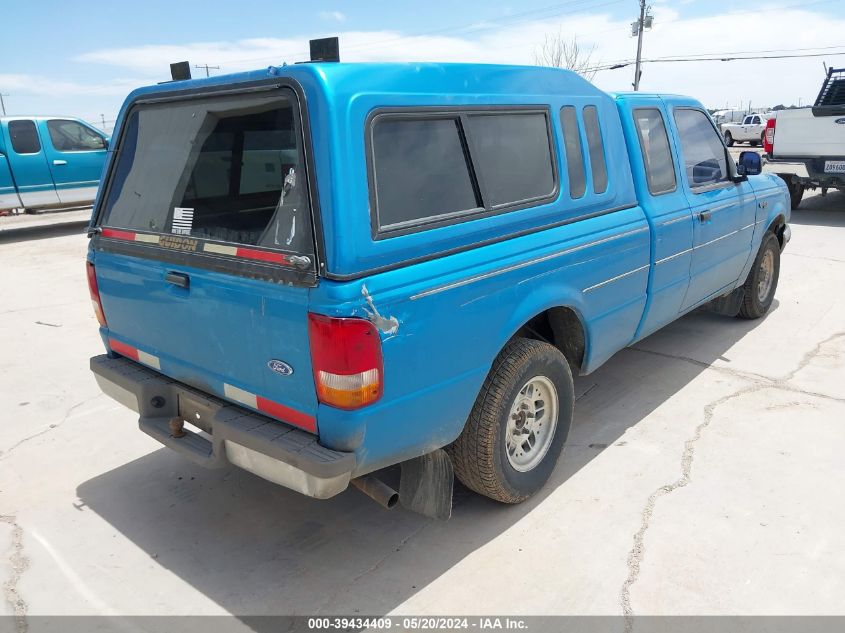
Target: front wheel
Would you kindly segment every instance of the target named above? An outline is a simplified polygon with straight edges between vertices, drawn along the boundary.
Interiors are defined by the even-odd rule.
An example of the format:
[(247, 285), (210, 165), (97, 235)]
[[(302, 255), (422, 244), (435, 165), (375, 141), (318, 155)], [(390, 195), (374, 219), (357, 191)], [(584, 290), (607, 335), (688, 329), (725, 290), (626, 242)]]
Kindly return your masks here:
[(734, 140), (730, 132), (726, 131), (724, 134), (725, 144), (729, 147), (733, 146), (734, 142)]
[(478, 493), (505, 503), (517, 503), (525, 500), (541, 488), (549, 478), (562, 451), (573, 415), (574, 395), (573, 381), (567, 360), (557, 348), (547, 343), (529, 339), (517, 338), (509, 342), (496, 358), (478, 396), (461, 435), (447, 450), (453, 462), (455, 474), (464, 485)]
[(759, 318), (768, 312), (774, 298), (779, 278), (780, 254), (780, 245), (776, 236), (771, 232), (767, 232), (764, 236), (760, 249), (743, 287), (744, 297), (738, 316), (742, 318), (751, 319)]

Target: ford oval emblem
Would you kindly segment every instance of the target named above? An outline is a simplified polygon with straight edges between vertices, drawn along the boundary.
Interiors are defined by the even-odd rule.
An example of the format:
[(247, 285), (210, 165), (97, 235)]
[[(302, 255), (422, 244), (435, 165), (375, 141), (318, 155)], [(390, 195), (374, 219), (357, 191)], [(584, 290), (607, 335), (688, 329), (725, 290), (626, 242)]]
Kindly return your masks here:
[(845, 124), (845, 118), (839, 118), (835, 120), (835, 123), (840, 124)]
[(274, 359), (267, 362), (267, 367), (274, 372), (279, 374), (283, 376), (288, 376), (293, 374), (293, 368), (288, 364), (280, 360)]

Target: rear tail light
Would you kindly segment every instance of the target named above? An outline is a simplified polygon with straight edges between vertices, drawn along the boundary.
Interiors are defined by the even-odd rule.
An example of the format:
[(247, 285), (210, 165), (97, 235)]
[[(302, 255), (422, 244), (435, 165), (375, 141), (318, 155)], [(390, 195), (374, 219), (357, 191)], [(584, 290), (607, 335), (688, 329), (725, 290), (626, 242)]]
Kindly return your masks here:
[(99, 293), (94, 264), (91, 262), (86, 262), (87, 276), (89, 290), (93, 308), (100, 326), (105, 327), (108, 325), (103, 311)]
[(764, 152), (771, 155), (773, 152), (773, 146), (775, 131), (776, 122), (776, 118), (770, 118), (767, 122), (765, 131), (764, 142)]
[(321, 403), (341, 409), (355, 409), (374, 403), (381, 397), (383, 389), (383, 363), (380, 338), (376, 327), (367, 320), (356, 318), (336, 318), (315, 314), (309, 314), (309, 333), (313, 372), (318, 398)]

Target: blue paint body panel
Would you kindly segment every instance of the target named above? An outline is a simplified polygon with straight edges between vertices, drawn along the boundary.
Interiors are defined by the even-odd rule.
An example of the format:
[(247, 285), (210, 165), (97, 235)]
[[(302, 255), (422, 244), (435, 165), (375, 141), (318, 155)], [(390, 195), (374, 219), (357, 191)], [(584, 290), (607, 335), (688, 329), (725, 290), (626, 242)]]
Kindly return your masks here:
[[(280, 79), (297, 85), (308, 118), (310, 163), (320, 215), (315, 218), (321, 246), (318, 283), (308, 288), (209, 271), (201, 266), (176, 266), (138, 256), (99, 252), (94, 243), (88, 259), (95, 263), (105, 314), (112, 328), (101, 333), (159, 357), (164, 374), (225, 398), (224, 382), (316, 417), (320, 443), (332, 449), (355, 452), (358, 475), (411, 458), (448, 444), (459, 435), (496, 354), (527, 321), (549, 309), (564, 307), (573, 311), (581, 323), (586, 347), (579, 371), (588, 374), (618, 351), (714, 297), (743, 284), (767, 228), (789, 220), (789, 197), (782, 183), (766, 176), (754, 176), (702, 193), (693, 192), (686, 180), (681, 144), (673, 119), (676, 108), (703, 109), (698, 102), (679, 96), (603, 93), (575, 74), (555, 69), (457, 64), (319, 64), (297, 65), (138, 89), (128, 96), (115, 128), (120, 131), (133, 104), (166, 93), (245, 85)], [(372, 233), (366, 138), (367, 120), (382, 108), (479, 108), (528, 105), (548, 111), (559, 182), (555, 198), (541, 204), (395, 237), (375, 239)], [(307, 313), (366, 318), (369, 309), (361, 290), (365, 286), (380, 314), (398, 320), (398, 331), (380, 333), (384, 363), (384, 394), (378, 402), (355, 411), (344, 411), (318, 403), (311, 374)], [(662, 195), (650, 194), (632, 110), (655, 107), (664, 115), (678, 187)], [(576, 106), (588, 193), (572, 200), (559, 113), (562, 106)], [(582, 107), (597, 107), (609, 185), (601, 194), (594, 193)], [(174, 269), (191, 275), (190, 290), (165, 286), (163, 276)], [(293, 376), (281, 376), (266, 368), (270, 359), (280, 359), (294, 368)], [(711, 222), (700, 221), (702, 210), (713, 210)]]

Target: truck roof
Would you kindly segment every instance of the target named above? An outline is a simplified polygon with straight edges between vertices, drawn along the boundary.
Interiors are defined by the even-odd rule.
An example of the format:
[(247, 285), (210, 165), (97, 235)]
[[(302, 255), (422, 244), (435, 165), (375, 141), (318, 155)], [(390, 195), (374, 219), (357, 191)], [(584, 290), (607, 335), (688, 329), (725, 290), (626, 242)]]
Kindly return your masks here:
[(63, 119), (82, 120), (79, 117), (70, 115), (38, 115), (19, 114), (15, 115), (0, 116), (0, 122), (13, 121), (15, 120), (26, 119), (38, 121), (43, 120)]
[(377, 91), (463, 95), (539, 95), (567, 93), (573, 95), (593, 96), (606, 94), (572, 71), (546, 67), (486, 64), (410, 62), (406, 63), (304, 63), (281, 66), (271, 66), (264, 69), (205, 78), (167, 82), (137, 89), (130, 94), (129, 99), (161, 92), (169, 92), (175, 89), (191, 89), (285, 77), (296, 79), (303, 83), (319, 83), (332, 93), (335, 99), (351, 98), (360, 92)]

